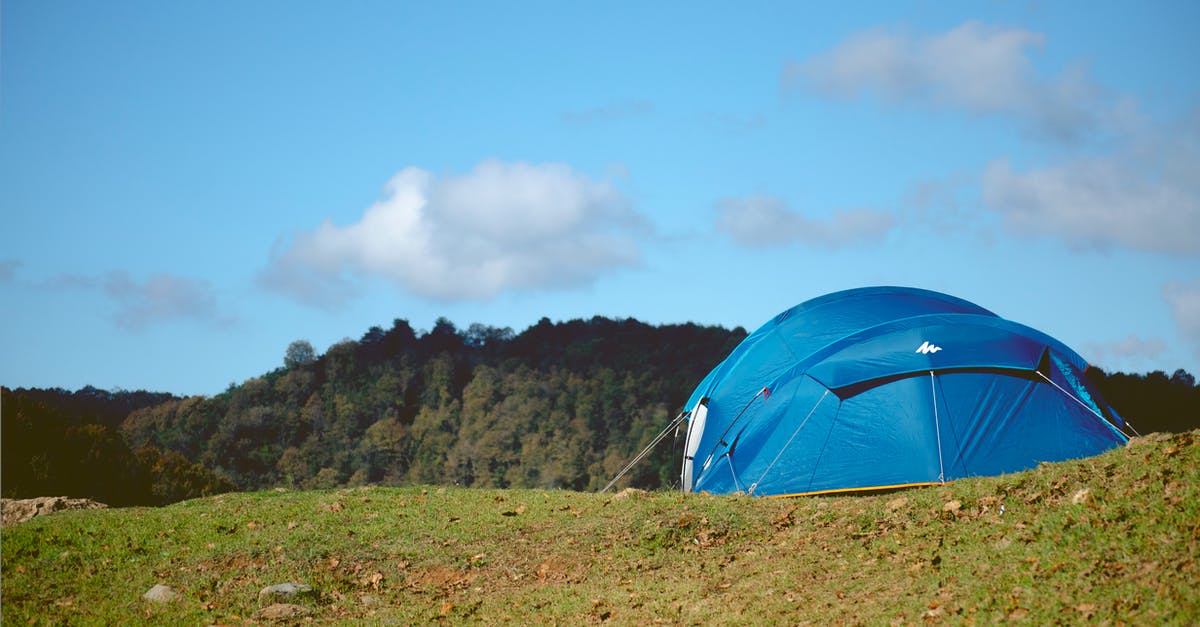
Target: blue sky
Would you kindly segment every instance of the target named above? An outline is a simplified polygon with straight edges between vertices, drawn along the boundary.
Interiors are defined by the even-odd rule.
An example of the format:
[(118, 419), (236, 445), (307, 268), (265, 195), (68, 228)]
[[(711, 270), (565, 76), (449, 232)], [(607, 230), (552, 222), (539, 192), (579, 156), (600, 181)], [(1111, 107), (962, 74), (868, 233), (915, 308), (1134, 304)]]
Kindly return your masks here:
[(830, 291), (890, 283), (945, 291), (1057, 337), (1106, 370), (1200, 370), (1200, 6), (1195, 2), (751, 3), (52, 2), (9, 0), (0, 5), (0, 208), (5, 234), (0, 254), (0, 383), (11, 386), (124, 388), (208, 395), (279, 366), (290, 341), (308, 338), (319, 351), (399, 317), (427, 330), (438, 316), (523, 330), (542, 318), (633, 317), (652, 323), (694, 322), (754, 328), (787, 307)]

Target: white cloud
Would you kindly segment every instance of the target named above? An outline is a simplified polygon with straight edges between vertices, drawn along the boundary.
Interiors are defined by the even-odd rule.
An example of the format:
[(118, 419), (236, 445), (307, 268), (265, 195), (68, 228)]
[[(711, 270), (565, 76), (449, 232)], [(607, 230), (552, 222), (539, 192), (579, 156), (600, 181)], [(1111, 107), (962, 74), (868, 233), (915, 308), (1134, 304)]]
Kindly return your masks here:
[(634, 100), (624, 102), (612, 103), (588, 109), (567, 112), (562, 115), (563, 122), (572, 126), (588, 126), (607, 123), (625, 119), (634, 118), (652, 115), (655, 110), (653, 103), (643, 100)]
[(134, 281), (125, 271), (114, 271), (101, 276), (62, 274), (44, 283), (45, 287), (53, 289), (82, 290), (100, 289), (117, 307), (112, 320), (119, 327), (138, 332), (156, 324), (177, 320), (188, 320), (218, 326), (227, 326), (235, 320), (221, 312), (215, 290), (207, 281), (161, 273), (153, 275), (143, 282)]
[(888, 213), (866, 209), (836, 211), (827, 219), (809, 218), (788, 208), (783, 200), (769, 195), (757, 195), (746, 197), (722, 199), (718, 204), (717, 229), (732, 236), (736, 242), (745, 246), (767, 246), (797, 243), (833, 248), (879, 240), (885, 236), (894, 225), (894, 218)]
[(725, 133), (744, 134), (760, 131), (766, 128), (769, 123), (768, 117), (762, 112), (751, 112), (749, 113), (713, 113), (705, 116), (707, 122), (714, 130)]
[(1158, 338), (1142, 338), (1130, 333), (1126, 338), (1110, 342), (1093, 342), (1085, 345), (1084, 350), (1089, 362), (1100, 366), (1107, 370), (1139, 370), (1151, 363), (1165, 352), (1167, 348), (1166, 342)]
[(120, 306), (114, 318), (117, 325), (135, 331), (140, 331), (153, 324), (178, 319), (187, 319), (221, 325), (228, 324), (229, 320), (219, 313), (215, 294), (211, 285), (205, 281), (163, 274), (153, 275), (143, 283), (138, 283), (122, 272), (111, 272), (103, 279), (103, 290)]
[(635, 237), (644, 227), (621, 192), (611, 184), (594, 181), (562, 164), (535, 165), (487, 160), (465, 175), (440, 177), (419, 168), (403, 169), (386, 184), (383, 196), (365, 211), (359, 222), (340, 227), (327, 220), (312, 231), (300, 233), (284, 246), (277, 246), (259, 284), (318, 306), (337, 307), (357, 291), (356, 278), (379, 276), (414, 294), (442, 300), (488, 299), (504, 291), (564, 288), (588, 284), (608, 271), (638, 265), (641, 254)]
[(1120, 150), (1103, 157), (1080, 157), (1054, 166), (1018, 172), (1005, 160), (996, 160), (986, 168), (981, 181), (983, 204), (1002, 215), (1005, 225), (1017, 233), (1055, 235), (1077, 248), (1104, 248), (1119, 246), (1157, 252), (1191, 255), (1200, 253), (1200, 165), (1200, 123), (1176, 124), (1167, 129), (1144, 130), (1125, 136)]
[(873, 92), (889, 100), (963, 109), (974, 113), (1017, 115), (1039, 133), (1062, 139), (1074, 139), (1096, 122), (1100, 92), (1080, 68), (1071, 68), (1052, 80), (1041, 79), (1033, 66), (1031, 54), (1045, 44), (1044, 34), (971, 21), (939, 34), (921, 36), (895, 30), (876, 29), (857, 33), (824, 54), (785, 66), (782, 81), (785, 88), (807, 86), (830, 95), (847, 98)]
[(21, 265), (20, 261), (13, 259), (4, 259), (0, 261), (0, 283), (4, 283), (11, 282), (15, 279), (17, 271)]
[(994, 240), (995, 220), (983, 219), (993, 216), (981, 215), (979, 209), (979, 173), (955, 172), (940, 178), (930, 178), (917, 181), (910, 186), (902, 201), (902, 223), (928, 226), (939, 234), (957, 237), (963, 235), (971, 235), (980, 245), (990, 245)]
[[(1042, 33), (969, 21), (945, 32), (927, 35), (880, 29), (858, 33), (823, 54), (784, 68), (784, 87), (807, 86), (830, 95), (852, 97), (871, 92), (892, 101), (1004, 116), (1021, 121), (1043, 135), (1065, 140), (1094, 139), (1073, 144), (1064, 155), (1050, 165), (1018, 166), (1005, 159), (995, 159), (975, 178), (980, 201), (1012, 234), (1057, 236), (1073, 249), (1104, 250), (1117, 247), (1180, 255), (1200, 255), (1200, 145), (1200, 109), (1173, 123), (1162, 124), (1144, 117), (1132, 98), (1102, 91), (1078, 65), (1051, 77), (1038, 72), (1033, 54), (1047, 43)], [(970, 227), (979, 217), (973, 206), (968, 216), (946, 201), (957, 201), (952, 189), (933, 187), (918, 190), (911, 200), (918, 206), (939, 201), (938, 207), (919, 207), (938, 229)]]
[(1190, 281), (1173, 281), (1166, 284), (1163, 289), (1163, 296), (1171, 309), (1174, 320), (1182, 337), (1191, 344), (1194, 354), (1200, 357), (1200, 278)]

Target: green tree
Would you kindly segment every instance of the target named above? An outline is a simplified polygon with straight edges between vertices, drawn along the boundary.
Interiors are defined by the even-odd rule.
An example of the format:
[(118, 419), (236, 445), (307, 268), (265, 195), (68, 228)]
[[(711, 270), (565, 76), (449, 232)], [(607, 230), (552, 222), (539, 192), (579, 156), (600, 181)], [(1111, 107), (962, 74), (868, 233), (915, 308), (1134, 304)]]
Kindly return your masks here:
[(284, 366), (288, 369), (292, 369), (308, 365), (316, 361), (316, 353), (311, 343), (307, 340), (302, 339), (291, 342), (287, 347), (284, 358)]
[(386, 418), (375, 422), (365, 432), (359, 446), (360, 462), (357, 468), (364, 473), (365, 480), (369, 482), (381, 482), (392, 485), (401, 483), (407, 470), (408, 440), (409, 431), (408, 427), (395, 418)]
[(162, 451), (146, 446), (135, 453), (136, 459), (150, 479), (150, 505), (165, 505), (192, 498), (212, 495), (235, 490), (235, 485), (217, 476), (200, 465), (192, 463), (174, 451)]

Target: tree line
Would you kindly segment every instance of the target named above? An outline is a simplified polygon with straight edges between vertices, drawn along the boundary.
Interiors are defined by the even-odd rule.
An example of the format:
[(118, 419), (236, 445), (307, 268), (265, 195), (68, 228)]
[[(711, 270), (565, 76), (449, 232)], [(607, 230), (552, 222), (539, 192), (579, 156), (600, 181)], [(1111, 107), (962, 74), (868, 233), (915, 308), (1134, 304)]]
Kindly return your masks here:
[(1179, 368), (1170, 377), (1164, 371), (1155, 371), (1145, 374), (1107, 373), (1097, 367), (1090, 367), (1087, 371), (1088, 378), (1099, 390), (1107, 402), (1121, 414), (1138, 433), (1145, 434), (1153, 432), (1185, 432), (1200, 427), (1200, 389), (1193, 375)]
[(115, 506), (136, 505), (163, 505), (193, 497), (231, 491), (234, 485), (176, 452), (145, 446), (132, 450), (118, 429), (132, 412), (176, 399), (170, 394), (140, 392), (108, 392), (88, 386), (74, 393), (59, 389), (41, 390), (0, 390), (0, 471), (3, 497), (10, 498), (59, 495), (90, 498)]
[[(600, 489), (667, 424), (702, 377), (746, 336), (745, 330), (690, 324), (653, 326), (635, 320), (598, 318), (554, 323), (545, 318), (521, 333), (475, 323), (464, 331), (442, 318), (428, 332), (417, 332), (404, 320), (396, 319), (390, 328), (372, 327), (358, 340), (344, 339), (319, 356), (308, 341), (298, 340), (287, 347), (281, 367), (210, 397), (180, 397), (142, 392), (3, 390), (3, 496), (69, 495), (93, 497), (113, 505), (158, 504), (229, 490), (256, 490), (279, 486), (306, 489), (362, 485), (438, 484), (506, 488)], [(1141, 432), (1186, 430), (1200, 426), (1200, 389), (1189, 373), (1109, 374), (1093, 368), (1087, 373), (1106, 398)], [(625, 483), (652, 490), (677, 484), (681, 438), (673, 446), (662, 446), (626, 476)]]
[[(197, 495), (223, 489), (253, 490), (277, 486), (316, 488), (370, 484), (453, 484), (471, 486), (597, 489), (659, 432), (706, 371), (745, 337), (745, 331), (689, 324), (653, 326), (635, 320), (596, 318), (555, 323), (545, 319), (523, 332), (475, 324), (464, 331), (442, 318), (427, 332), (417, 332), (404, 320), (395, 320), (390, 329), (372, 327), (358, 340), (345, 339), (318, 356), (307, 341), (297, 341), (287, 348), (282, 367), (208, 398), (116, 392), (109, 399), (114, 416), (79, 410), (78, 394), (57, 390), (5, 390), (4, 495), (78, 494), (103, 499), (114, 505), (147, 500), (143, 479), (134, 480), (137, 456), (165, 455), (191, 463), (191, 470), (207, 473), (208, 482), (191, 481)], [(650, 488), (672, 484), (677, 471), (669, 450), (663, 450), (634, 473), (633, 482)], [(72, 462), (79, 450), (55, 446), (68, 430), (75, 439), (88, 440), (93, 460), (103, 451), (115, 461), (105, 470)], [(23, 473), (8, 467), (43, 469)], [(160, 485), (158, 493), (177, 494)]]

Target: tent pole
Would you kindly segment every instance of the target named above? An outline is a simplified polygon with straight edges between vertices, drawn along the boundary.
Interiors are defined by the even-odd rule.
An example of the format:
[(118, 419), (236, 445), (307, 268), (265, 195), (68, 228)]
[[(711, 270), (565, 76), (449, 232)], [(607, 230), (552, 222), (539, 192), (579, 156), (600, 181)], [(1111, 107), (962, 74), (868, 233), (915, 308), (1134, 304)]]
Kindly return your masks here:
[(935, 373), (932, 369), (930, 372), (931, 380), (931, 387), (935, 424), (935, 430), (937, 441), (939, 468), (939, 482), (945, 483), (944, 473), (942, 449), (940, 437), (940, 427), (937, 408), (936, 381)]
[(737, 480), (736, 471), (732, 463), (731, 456), (728, 452), (724, 456), (728, 463), (735, 488), (738, 493), (742, 491), (739, 484)]

